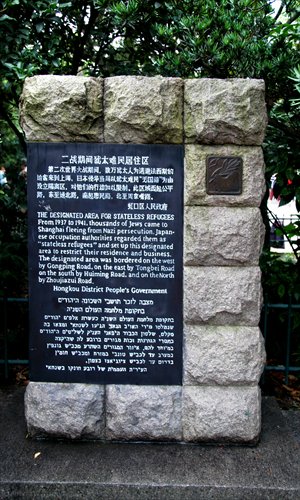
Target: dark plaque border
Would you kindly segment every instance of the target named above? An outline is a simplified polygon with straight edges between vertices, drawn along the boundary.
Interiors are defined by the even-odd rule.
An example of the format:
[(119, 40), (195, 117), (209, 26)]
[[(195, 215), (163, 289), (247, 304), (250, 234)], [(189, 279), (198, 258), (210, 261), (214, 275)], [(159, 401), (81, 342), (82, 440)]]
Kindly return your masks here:
[[(107, 144), (31, 143), (28, 147), (28, 205), (29, 227), (30, 355), (30, 379), (34, 381), (110, 384), (174, 385), (182, 384), (182, 367), (183, 237), (183, 147), (175, 145), (111, 145)], [(100, 222), (102, 214), (110, 214), (110, 220), (117, 223), (115, 227), (122, 229), (118, 214), (125, 214), (128, 226), (136, 223), (137, 229), (143, 232), (149, 230), (141, 220), (157, 221), (159, 230), (163, 230), (162, 219), (168, 231), (175, 232), (165, 237), (165, 244), (172, 246), (171, 254), (175, 261), (174, 278), (158, 277), (160, 271), (149, 272), (145, 278), (123, 276), (120, 270), (120, 277), (92, 277), (92, 284), (80, 284), (72, 282), (74, 271), (70, 270), (70, 261), (66, 260), (59, 272), (55, 266), (62, 258), (61, 239), (69, 232), (63, 249), (65, 256), (70, 257), (68, 250), (77, 249), (75, 268), (82, 269), (87, 264), (85, 248), (80, 250), (80, 243), (75, 227), (91, 228), (89, 217), (92, 212)], [(166, 190), (164, 182), (171, 182), (166, 176), (157, 176), (150, 200), (130, 200), (130, 210), (128, 200), (122, 200), (119, 188), (124, 189), (124, 177), (114, 181), (114, 176), (105, 178), (111, 189), (115, 190), (111, 199), (82, 199), (82, 193), (77, 191), (76, 198), (69, 197), (73, 190), (75, 173), (78, 183), (92, 183), (79, 165), (72, 164), (71, 181), (69, 176), (71, 156), (112, 158), (117, 157), (148, 158), (149, 167), (168, 172), (174, 171), (172, 191)], [(105, 363), (105, 356), (99, 363), (96, 353), (106, 352), (115, 360), (107, 346), (112, 343), (112, 336), (105, 336), (104, 331), (119, 336), (122, 356), (126, 350), (126, 365)], [(135, 335), (138, 318), (147, 317), (151, 320), (139, 324), (138, 337), (126, 337), (126, 342), (135, 339), (132, 345), (139, 346), (137, 350), (128, 350), (125, 343), (124, 318), (134, 317), (133, 328), (128, 332)], [(132, 178), (125, 168), (128, 193), (148, 193), (140, 188), (146, 178), (141, 174), (138, 183), (134, 175), (134, 164)], [(127, 255), (129, 260), (139, 253), (144, 256), (142, 249), (144, 237), (132, 233), (132, 248)], [(89, 230), (93, 240), (85, 239), (91, 252), (97, 252), (97, 233)], [(137, 339), (158, 339), (152, 351), (145, 350), (145, 345), (151, 349), (151, 344), (137, 344)], [(88, 335), (100, 342), (99, 348), (88, 349)], [(102, 177), (93, 182), (104, 184), (103, 179), (105, 168), (103, 163), (97, 170)], [(107, 256), (113, 261), (111, 241), (108, 235)], [(173, 338), (168, 333), (168, 318), (173, 318)], [(127, 371), (113, 371), (106, 368), (125, 366)], [(106, 316), (115, 317), (114, 323), (102, 320)], [(97, 312), (97, 300), (101, 301), (102, 312)], [(148, 330), (159, 321), (160, 329)], [(59, 189), (64, 190), (63, 198), (57, 198), (57, 193), (61, 196)], [(45, 278), (51, 280), (54, 275), (54, 282), (41, 282)], [(121, 244), (119, 239), (115, 248), (120, 250)], [(125, 313), (125, 303), (130, 305), (126, 310), (132, 313)], [(149, 183), (154, 181), (150, 170)], [(63, 281), (67, 279), (72, 280), (67, 286)], [(96, 360), (88, 365), (87, 358)], [(71, 278), (63, 278), (69, 272)], [(83, 320), (83, 316), (94, 319)], [(148, 291), (159, 289), (158, 293)], [(173, 364), (166, 363), (172, 358)], [(55, 281), (62, 279), (56, 286)], [(86, 189), (93, 189), (90, 184)]]

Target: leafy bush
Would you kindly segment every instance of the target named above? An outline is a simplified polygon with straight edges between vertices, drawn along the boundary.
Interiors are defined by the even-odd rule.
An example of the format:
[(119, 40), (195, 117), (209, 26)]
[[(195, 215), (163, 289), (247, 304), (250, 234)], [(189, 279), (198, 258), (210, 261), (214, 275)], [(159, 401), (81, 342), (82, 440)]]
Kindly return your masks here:
[(1, 243), (0, 250), (0, 292), (3, 296), (4, 292), (10, 296), (22, 296), (27, 293), (27, 218), (26, 195), (26, 181), (23, 176), (19, 176), (19, 170), (15, 168), (10, 168), (7, 174), (8, 180), (8, 184), (0, 189), (0, 239)]

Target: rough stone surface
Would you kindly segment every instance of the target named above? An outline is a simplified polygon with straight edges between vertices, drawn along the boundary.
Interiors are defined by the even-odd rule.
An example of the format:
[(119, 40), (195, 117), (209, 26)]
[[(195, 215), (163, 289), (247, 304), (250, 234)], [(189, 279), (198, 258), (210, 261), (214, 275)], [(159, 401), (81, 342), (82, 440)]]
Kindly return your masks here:
[[(262, 149), (258, 147), (228, 146), (213, 146), (185, 145), (185, 205), (192, 205), (227, 206), (246, 206), (259, 207), (266, 191), (266, 187), (264, 175), (264, 161)], [(233, 156), (242, 157), (243, 161), (242, 195), (208, 195), (206, 192), (206, 158), (209, 156)]]
[(103, 142), (103, 84), (102, 79), (77, 76), (62, 76), (46, 75), (44, 76), (36, 76), (26, 79), (24, 86), (20, 104), (21, 118), (21, 124), (26, 136), (27, 141), (36, 142)]
[(232, 265), (258, 265), (260, 255), (262, 248), (265, 230), (259, 208), (247, 208), (203, 207), (196, 206), (194, 207), (187, 207), (185, 211), (185, 265), (225, 266)]
[(177, 386), (146, 386), (124, 385), (108, 385), (107, 390), (106, 412), (107, 438), (115, 440), (137, 440), (146, 441), (151, 440), (182, 440), (181, 417), (181, 394), (182, 388)]
[(54, 383), (30, 382), (26, 389), (25, 400), (25, 415), (27, 423), (28, 432), (31, 437), (54, 437), (70, 439), (102, 439), (104, 436), (104, 387), (95, 385), (64, 383)]
[(258, 383), (263, 370), (265, 359), (264, 340), (258, 327), (230, 326), (202, 326), (188, 325), (185, 327), (184, 358), (184, 385), (191, 385), (205, 384), (210, 385), (232, 385)]
[(267, 123), (267, 116), (264, 95), (265, 86), (263, 80), (245, 79), (232, 79), (228, 80), (218, 79), (206, 79), (195, 79), (185, 80), (185, 87), (184, 98), (185, 102), (184, 125), (186, 142), (190, 143), (219, 144), (258, 145), (262, 144)]
[(193, 324), (232, 325), (258, 326), (262, 302), (260, 281), (261, 275), (259, 267), (186, 267), (184, 279), (185, 301), (184, 311), (185, 315), (185, 322)]
[(258, 387), (247, 386), (239, 387), (221, 387), (201, 386), (197, 387), (187, 386), (183, 388), (183, 436), (185, 441), (200, 442), (200, 441), (209, 442), (220, 442), (224, 441), (233, 442), (246, 442), (251, 443), (257, 441), (260, 433), (261, 411), (261, 406), (260, 391)]
[[(37, 76), (26, 80), (21, 101), (21, 121), (28, 141), (55, 142), (157, 143), (182, 144), (184, 119), (186, 135), (185, 200), (185, 291), (184, 386), (91, 385), (31, 382), (26, 390), (25, 407), (29, 435), (36, 438), (49, 437), (77, 439), (156, 441), (205, 441), (254, 442), (258, 437), (260, 426), (260, 394), (257, 384), (264, 360), (263, 342), (258, 327), (261, 304), (260, 277), (258, 262), (263, 234), (259, 205), (265, 192), (263, 153), (259, 146), (263, 139), (266, 121), (262, 82), (250, 80), (190, 80), (185, 82), (185, 115), (183, 119), (184, 83), (180, 78), (117, 77), (102, 79), (68, 76)], [(206, 195), (206, 160), (208, 156), (235, 156), (243, 159), (242, 195)]]
[(155, 77), (151, 78), (139, 76), (119, 76), (105, 79), (104, 101), (105, 105), (105, 120), (104, 138), (106, 143), (171, 143), (180, 144), (183, 140), (183, 126), (182, 122), (183, 102), (183, 81), (178, 78), (171, 78)]

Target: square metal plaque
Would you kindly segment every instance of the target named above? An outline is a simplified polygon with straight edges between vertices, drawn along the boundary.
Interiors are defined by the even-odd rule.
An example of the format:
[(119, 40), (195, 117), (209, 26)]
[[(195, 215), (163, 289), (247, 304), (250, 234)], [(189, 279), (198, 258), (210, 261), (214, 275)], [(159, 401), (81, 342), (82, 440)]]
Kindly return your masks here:
[(207, 194), (214, 195), (240, 195), (242, 192), (242, 184), (243, 162), (242, 157), (224, 156), (209, 156), (206, 161), (206, 188)]

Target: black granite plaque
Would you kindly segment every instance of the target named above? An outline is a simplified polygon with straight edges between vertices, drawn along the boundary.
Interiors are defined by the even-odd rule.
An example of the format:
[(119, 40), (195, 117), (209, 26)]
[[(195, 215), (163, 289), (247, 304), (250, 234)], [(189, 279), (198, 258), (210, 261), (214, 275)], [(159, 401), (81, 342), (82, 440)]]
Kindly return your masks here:
[(30, 379), (34, 381), (133, 384), (182, 384), (182, 279), (183, 151), (181, 146), (146, 145), (50, 144), (29, 144), (28, 166), (30, 298)]
[(216, 195), (238, 195), (242, 193), (242, 157), (208, 157), (206, 161), (206, 186), (207, 194)]

